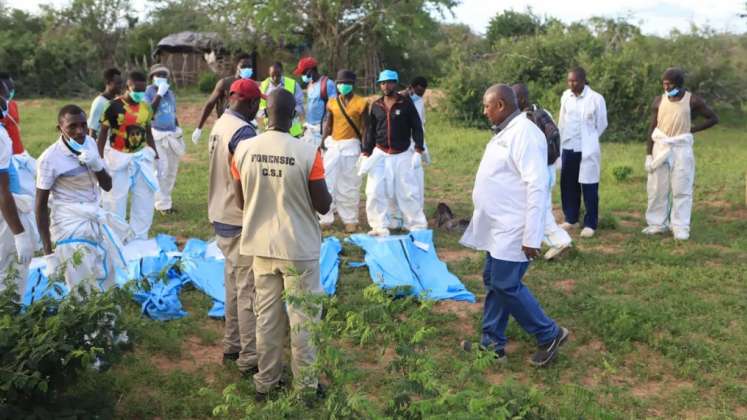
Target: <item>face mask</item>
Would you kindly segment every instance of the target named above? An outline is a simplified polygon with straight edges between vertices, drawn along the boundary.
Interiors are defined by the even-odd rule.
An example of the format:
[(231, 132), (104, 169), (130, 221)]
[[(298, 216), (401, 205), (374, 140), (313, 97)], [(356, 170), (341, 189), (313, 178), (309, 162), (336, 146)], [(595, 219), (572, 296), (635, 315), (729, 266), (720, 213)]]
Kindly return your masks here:
[(413, 101), (417, 101), (421, 99), (422, 99), (422, 97), (418, 95), (413, 93), (411, 96), (411, 98)]
[(301, 76), (302, 81), (307, 84), (311, 82), (312, 79), (305, 74)]
[(81, 153), (83, 150), (83, 144), (78, 143), (77, 141), (69, 137), (65, 134), (62, 134), (62, 138), (63, 140), (70, 148), (76, 152)]
[(666, 93), (668, 97), (674, 97), (678, 95), (680, 91), (679, 88), (675, 88), (668, 91)]
[(8, 101), (12, 100), (14, 98), (15, 94), (15, 90), (14, 89), (9, 92)]
[(145, 97), (145, 93), (143, 92), (137, 92), (131, 91), (129, 94), (130, 98), (136, 103), (139, 103), (143, 101)]
[(159, 77), (154, 77), (153, 79), (153, 83), (157, 86), (158, 86), (169, 83), (167, 78)]
[(337, 90), (344, 96), (345, 96), (349, 94), (353, 91), (353, 86), (352, 84), (340, 83), (341, 84), (337, 84)]
[(253, 73), (253, 69), (251, 68), (243, 68), (239, 69), (239, 74), (240, 78), (244, 79), (248, 79), (252, 77)]

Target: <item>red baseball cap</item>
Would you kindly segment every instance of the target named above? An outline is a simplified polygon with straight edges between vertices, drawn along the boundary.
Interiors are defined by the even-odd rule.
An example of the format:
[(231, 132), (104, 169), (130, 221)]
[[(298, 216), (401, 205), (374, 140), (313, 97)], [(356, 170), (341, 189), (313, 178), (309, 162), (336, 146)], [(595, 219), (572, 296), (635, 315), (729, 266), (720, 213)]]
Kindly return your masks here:
[(230, 89), (230, 95), (237, 95), (243, 99), (266, 99), (266, 96), (260, 91), (260, 87), (254, 80), (248, 79), (238, 79), (231, 84)]
[(305, 73), (309, 70), (313, 68), (318, 66), (318, 62), (312, 57), (304, 57), (299, 61), (297, 66), (293, 73), (297, 76), (300, 76)]

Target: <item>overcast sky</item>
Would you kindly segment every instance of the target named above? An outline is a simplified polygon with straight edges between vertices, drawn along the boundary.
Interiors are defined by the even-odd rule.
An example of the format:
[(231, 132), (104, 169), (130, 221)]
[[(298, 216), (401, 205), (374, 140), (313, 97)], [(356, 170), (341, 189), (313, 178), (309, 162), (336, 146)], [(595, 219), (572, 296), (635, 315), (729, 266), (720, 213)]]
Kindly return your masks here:
[[(478, 33), (484, 33), (490, 18), (500, 11), (510, 9), (517, 11), (523, 11), (530, 6), (536, 14), (555, 17), (565, 22), (581, 20), (594, 16), (617, 17), (629, 17), (632, 22), (640, 25), (645, 33), (665, 35), (675, 28), (687, 31), (691, 23), (710, 26), (718, 31), (725, 31), (742, 33), (747, 31), (747, 19), (740, 19), (737, 14), (744, 11), (745, 0), (666, 0), (662, 1), (650, 0), (568, 0), (564, 1), (554, 0), (462, 0), (462, 4), (454, 10), (455, 16), (446, 20), (467, 23)], [(67, 0), (5, 0), (9, 6), (32, 11), (37, 10), (39, 4), (51, 3), (57, 5), (66, 4)], [(147, 0), (132, 0), (139, 10), (143, 10)]]

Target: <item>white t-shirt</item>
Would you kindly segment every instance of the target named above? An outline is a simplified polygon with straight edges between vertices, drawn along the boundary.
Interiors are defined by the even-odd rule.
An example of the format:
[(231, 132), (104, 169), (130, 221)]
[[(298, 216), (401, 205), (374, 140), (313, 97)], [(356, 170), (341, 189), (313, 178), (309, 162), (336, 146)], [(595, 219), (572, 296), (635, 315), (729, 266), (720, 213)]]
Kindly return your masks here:
[(107, 108), (109, 104), (110, 100), (102, 95), (98, 95), (92, 103), (87, 124), (89, 128), (97, 132), (100, 130), (101, 124), (101, 118), (104, 112)]
[[(82, 203), (98, 203), (100, 198), (100, 189), (94, 172), (80, 163), (77, 156), (70, 151), (61, 138), (60, 138), (43, 152), (37, 163), (37, 189), (50, 190), (52, 199), (57, 202)], [(88, 154), (93, 154), (98, 157), (98, 151), (96, 143), (92, 138), (87, 136), (83, 146)]]

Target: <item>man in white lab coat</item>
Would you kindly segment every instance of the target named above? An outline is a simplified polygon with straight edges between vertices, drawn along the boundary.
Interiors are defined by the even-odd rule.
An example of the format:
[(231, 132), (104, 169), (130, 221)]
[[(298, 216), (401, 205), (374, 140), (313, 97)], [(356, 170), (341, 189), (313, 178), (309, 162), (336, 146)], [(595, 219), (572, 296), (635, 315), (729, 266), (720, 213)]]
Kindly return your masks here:
[[(505, 349), (507, 342), (505, 334), (509, 316), (513, 316), (522, 328), (537, 339), (539, 348), (529, 361), (536, 366), (545, 366), (557, 356), (559, 346), (565, 342), (570, 331), (559, 326), (545, 314), (538, 302), (521, 281), (531, 261), (539, 256), (543, 238), (548, 184), (547, 145), (543, 133), (520, 111), (514, 91), (508, 85), (493, 85), (484, 95), (484, 113), (494, 127), (495, 135), (487, 145), (477, 173), (473, 193), (474, 211), (470, 224), (461, 240), (462, 245), (487, 252), (483, 279), (487, 292), (485, 300), (480, 348), (495, 352), (498, 360), (506, 360)], [(465, 342), (465, 350), (472, 347)]]
[(579, 236), (587, 238), (593, 237), (598, 225), (599, 187), (601, 168), (601, 150), (599, 140), (607, 126), (607, 113), (604, 98), (588, 86), (584, 69), (578, 66), (568, 73), (567, 83), (569, 88), (562, 94), (558, 127), (561, 134), (561, 198), (565, 221), (560, 227), (567, 229), (578, 227), (581, 196), (583, 197), (585, 207), (584, 228)]

